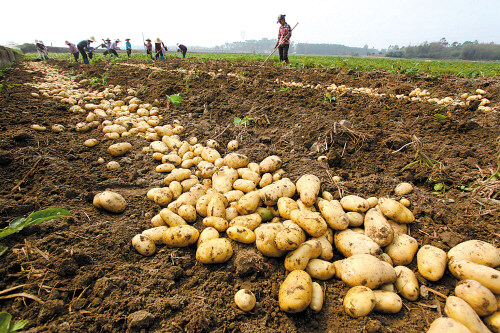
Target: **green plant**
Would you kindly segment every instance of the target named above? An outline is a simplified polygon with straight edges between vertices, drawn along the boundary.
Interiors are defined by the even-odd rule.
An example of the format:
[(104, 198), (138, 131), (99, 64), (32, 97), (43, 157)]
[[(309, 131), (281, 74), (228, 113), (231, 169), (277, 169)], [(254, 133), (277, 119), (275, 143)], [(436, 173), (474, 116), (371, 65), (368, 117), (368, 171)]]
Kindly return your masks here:
[(331, 95), (330, 93), (325, 93), (324, 100), (325, 101), (334, 102), (336, 101), (336, 97)]
[(469, 187), (465, 185), (460, 185), (459, 184), (458, 189), (465, 192), (469, 192), (473, 191), (473, 188)]
[(445, 191), (451, 188), (449, 186), (443, 182), (439, 182), (433, 185), (435, 186), (433, 187), (435, 192), (432, 193), (434, 194), (444, 194)]
[(183, 101), (184, 101), (181, 95), (182, 94), (177, 94), (173, 95), (166, 95), (168, 102), (174, 106), (176, 108), (180, 107)]
[[(25, 228), (30, 226), (39, 224), (61, 217), (70, 215), (70, 212), (63, 208), (51, 208), (43, 210), (34, 212), (27, 217), (18, 217), (11, 221), (8, 226), (0, 231), (0, 240), (12, 234), (19, 232)], [(0, 256), (6, 252), (8, 248), (0, 245)]]
[(12, 84), (8, 85), (0, 84), (0, 92), (4, 89), (9, 89), (13, 87), (20, 86), (22, 85), (20, 84)]
[(254, 118), (250, 118), (247, 116), (243, 117), (245, 118), (234, 117), (233, 122), (234, 125), (239, 125), (250, 126), (254, 125), (256, 120)]
[(0, 333), (4, 333), (15, 332), (21, 330), (28, 322), (28, 320), (22, 320), (16, 321), (11, 323), (12, 317), (13, 316), (6, 312), (0, 312)]
[(105, 74), (102, 74), (101, 78), (93, 77), (90, 80), (90, 84), (91, 82), (92, 87), (96, 87), (103, 86), (106, 84), (106, 80), (108, 76), (108, 73), (103, 73)]
[(292, 91), (292, 88), (288, 87), (281, 87), (278, 92), (287, 91)]

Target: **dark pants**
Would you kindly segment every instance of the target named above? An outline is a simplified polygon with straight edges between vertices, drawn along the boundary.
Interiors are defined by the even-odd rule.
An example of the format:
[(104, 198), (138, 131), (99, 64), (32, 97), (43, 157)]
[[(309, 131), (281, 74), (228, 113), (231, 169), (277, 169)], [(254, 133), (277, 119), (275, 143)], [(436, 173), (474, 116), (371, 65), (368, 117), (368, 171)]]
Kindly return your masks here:
[(109, 49), (109, 53), (116, 56), (117, 58), (118, 56), (118, 55), (116, 51), (117, 50), (111, 49)]
[(283, 46), (279, 46), (279, 53), (280, 61), (284, 61), (288, 63), (288, 56), (289, 44), (284, 44)]
[(158, 60), (158, 58), (163, 59), (164, 59), (163, 53), (162, 50), (159, 50), (156, 54), (155, 59)]
[(110, 53), (109, 52), (107, 49), (106, 51), (104, 51), (103, 55), (106, 56)]
[(89, 52), (88, 57), (84, 47), (77, 47), (79, 51), (82, 55), (83, 61), (85, 64), (89, 64), (89, 60), (88, 58), (92, 59), (92, 54), (93, 53)]
[(183, 57), (184, 59), (187, 52), (187, 49), (181, 50), (182, 52)]
[(78, 52), (77, 52), (75, 53), (73, 53), (73, 55), (76, 63), (77, 60), (78, 62), (79, 54)]
[(132, 50), (126, 50), (128, 58), (129, 57), (130, 59), (131, 51)]

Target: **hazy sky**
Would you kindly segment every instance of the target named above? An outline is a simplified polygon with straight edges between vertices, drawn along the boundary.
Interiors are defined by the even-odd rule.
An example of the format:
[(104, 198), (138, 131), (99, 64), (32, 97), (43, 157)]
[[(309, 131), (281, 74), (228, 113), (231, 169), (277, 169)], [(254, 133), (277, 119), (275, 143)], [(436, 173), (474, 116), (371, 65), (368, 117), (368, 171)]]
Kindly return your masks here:
[(66, 39), (76, 43), (92, 35), (99, 41), (103, 38), (130, 38), (133, 45), (142, 45), (142, 36), (153, 39), (159, 37), (168, 45), (182, 43), (188, 46), (213, 46), (236, 41), (246, 39), (277, 38), (278, 31), (277, 14), (286, 14), (287, 22), (292, 26), (299, 22), (293, 33), (292, 41), (297, 42), (342, 44), (347, 46), (362, 47), (366, 44), (371, 48), (381, 49), (393, 45), (405, 46), (437, 41), (443, 37), (450, 43), (467, 41), (492, 42), (500, 44), (500, 0), (411, 0), (330, 0), (298, 0), (278, 1), (266, 0), (240, 1), (214, 0), (113, 1), (99, 0), (73, 1), (47, 0), (14, 0), (3, 2), (0, 23), (0, 44), (6, 44), (9, 40), (20, 44), (40, 39), (47, 45), (63, 46)]

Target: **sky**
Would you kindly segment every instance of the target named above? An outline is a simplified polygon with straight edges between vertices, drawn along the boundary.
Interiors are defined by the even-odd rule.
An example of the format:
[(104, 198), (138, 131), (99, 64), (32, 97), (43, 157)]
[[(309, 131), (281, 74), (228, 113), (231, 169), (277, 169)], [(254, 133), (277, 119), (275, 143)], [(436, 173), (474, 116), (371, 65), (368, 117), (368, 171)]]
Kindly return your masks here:
[(293, 0), (283, 1), (261, 0), (246, 1), (206, 0), (121, 1), (89, 0), (84, 1), (36, 0), (13, 1), (3, 2), (0, 24), (0, 44), (6, 45), (10, 40), (17, 44), (30, 43), (39, 38), (48, 46), (64, 46), (65, 39), (76, 43), (93, 35), (98, 41), (108, 38), (131, 39), (132, 45), (142, 45), (142, 38), (161, 38), (167, 46), (179, 43), (189, 46), (213, 46), (245, 40), (276, 39), (278, 34), (277, 15), (286, 13), (286, 20), (292, 27), (298, 22), (291, 39), (294, 43), (325, 43), (340, 44), (353, 47), (364, 47), (386, 49), (391, 45), (405, 46), (438, 41), (444, 37), (448, 43), (471, 41), (500, 44), (500, 0), (378, 0)]

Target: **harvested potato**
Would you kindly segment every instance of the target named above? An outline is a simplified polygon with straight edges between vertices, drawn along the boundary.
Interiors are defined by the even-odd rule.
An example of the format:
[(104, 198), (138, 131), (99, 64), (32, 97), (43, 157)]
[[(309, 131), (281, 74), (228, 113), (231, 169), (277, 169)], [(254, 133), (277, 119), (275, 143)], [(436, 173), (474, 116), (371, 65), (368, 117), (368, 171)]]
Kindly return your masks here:
[(318, 198), (319, 190), (320, 192), (321, 182), (317, 176), (309, 174), (305, 174), (299, 179), (296, 184), (296, 189), (300, 196), (301, 201), (307, 206), (313, 206)]
[(169, 185), (169, 187), (172, 192), (173, 200), (178, 199), (183, 192), (183, 188), (180, 182), (176, 181), (172, 181)]
[(298, 225), (294, 223), (290, 220), (283, 222), (283, 228), (275, 237), (275, 242), (276, 246), (279, 250), (286, 251), (291, 251), (297, 249), (306, 239), (306, 235), (304, 231)]
[(187, 225), (180, 225), (174, 226), (169, 228), (164, 231), (163, 236), (163, 243), (168, 246), (175, 247), (186, 247), (193, 244), (197, 242), (199, 235), (199, 233), (197, 229), (191, 226)]
[(225, 214), (225, 210), (227, 205), (227, 200), (224, 195), (220, 194), (216, 194), (214, 195), (213, 195), (207, 207), (207, 217), (213, 216), (216, 217), (226, 218)]
[(439, 317), (433, 321), (429, 329), (426, 333), (472, 333), (469, 329), (461, 323), (451, 318), (443, 317)]
[(259, 187), (263, 188), (269, 185), (273, 182), (273, 178), (272, 174), (268, 173), (264, 173), (266, 174), (262, 175), (261, 179), (259, 183)]
[(328, 280), (335, 276), (335, 266), (331, 263), (327, 261), (320, 259), (314, 258), (309, 261), (305, 269), (306, 271), (312, 278), (320, 280)]
[(326, 222), (320, 213), (308, 211), (308, 210), (299, 209), (291, 212), (290, 215), (291, 220), (298, 225), (307, 233), (311, 236), (316, 237), (322, 236), (326, 232), (327, 228), (327, 224)]
[(292, 199), (288, 197), (280, 197), (277, 202), (277, 205), (280, 216), (286, 219), (290, 219), (290, 215), (291, 211), (298, 209), (298, 205), (295, 200)]
[(346, 229), (349, 225), (349, 219), (347, 215), (343, 209), (339, 201), (335, 200), (329, 201), (319, 198), (317, 200), (318, 207), (322, 215), (330, 228), (334, 230), (342, 230)]
[(120, 168), (121, 167), (119, 163), (115, 161), (111, 161), (107, 163), (106, 168), (109, 170), (116, 170)]
[(339, 231), (335, 233), (334, 240), (335, 246), (346, 258), (358, 254), (366, 254), (377, 255), (382, 253), (381, 247), (370, 238), (364, 234), (358, 233), (350, 229), (344, 229), (346, 230)]
[(261, 178), (259, 174), (255, 172), (248, 169), (248, 170), (242, 173), (241, 178), (246, 180), (250, 180), (256, 183), (256, 185), (260, 182)]
[(275, 217), (270, 209), (262, 207), (259, 207), (256, 209), (256, 213), (260, 215), (262, 219), (263, 222), (267, 222), (271, 220)]
[(265, 256), (270, 257), (281, 257), (285, 255), (286, 251), (281, 250), (276, 246), (275, 239), (276, 235), (285, 227), (280, 223), (275, 223), (271, 222), (271, 223), (262, 224), (254, 230), (256, 237), (256, 246), (259, 251)]
[(410, 207), (411, 203), (408, 199), (404, 198), (401, 198), (399, 201), (402, 205), (406, 207)]
[[(311, 240), (315, 240), (320, 242), (321, 246), (321, 251), (320, 258), (324, 260), (329, 260), (333, 258), (333, 248), (332, 244), (328, 239), (325, 231), (325, 234), (319, 237), (309, 239)], [(328, 229), (326, 230), (330, 230), (332, 229)]]
[(232, 190), (225, 193), (224, 194), (228, 202), (229, 203), (233, 202), (237, 202), (245, 193), (243, 191), (237, 190)]
[(366, 199), (369, 204), (370, 208), (373, 208), (377, 206), (378, 202), (378, 198), (376, 197), (370, 197), (366, 198)]
[(262, 220), (262, 218), (260, 214), (256, 213), (252, 214), (246, 215), (241, 215), (236, 217), (230, 221), (229, 226), (241, 226), (249, 229), (253, 231), (254, 230), (261, 224)]
[(324, 299), (324, 295), (323, 291), (321, 287), (317, 282), (313, 282), (312, 285), (312, 296), (309, 308), (315, 312), (320, 312), (322, 308)]
[(323, 191), (321, 195), (322, 198), (328, 201), (330, 201), (334, 200), (334, 199), (333, 195), (329, 192), (327, 191)]
[(172, 181), (176, 181), (180, 182), (186, 179), (189, 179), (191, 175), (191, 171), (187, 169), (175, 169), (171, 171), (171, 173), (164, 178), (164, 184), (168, 186), (169, 186)]
[(183, 205), (179, 207), (177, 214), (187, 222), (189, 223), (193, 223), (196, 221), (197, 217), (196, 209), (194, 206), (190, 205)]
[(496, 333), (500, 333), (500, 312), (496, 312), (491, 315), (483, 318), (484, 322), (489, 329), (493, 332)]
[(397, 293), (388, 291), (380, 290), (373, 290), (375, 297), (376, 302), (375, 306), (373, 310), (374, 311), (382, 313), (393, 314), (398, 313), (401, 309), (403, 304), (401, 297)]
[(235, 153), (229, 153), (224, 157), (223, 162), (224, 160), (224, 165), (228, 166), (228, 167), (236, 169), (246, 167), (249, 163), (249, 158), (246, 156), (241, 154)]
[(160, 226), (148, 229), (147, 229), (142, 232), (142, 234), (148, 236), (155, 244), (156, 245), (162, 245), (163, 243), (163, 232), (169, 227), (165, 226)]
[(161, 218), (160, 214), (156, 214), (151, 220), (151, 225), (152, 223), (153, 227), (166, 226), (166, 224), (162, 218)]
[(216, 193), (212, 191), (213, 192), (208, 192), (204, 195), (199, 198), (196, 203), (196, 210), (199, 215), (203, 217), (206, 217), (208, 213), (207, 211), (208, 209), (208, 205), (210, 202), (212, 198)]
[(379, 198), (379, 207), (384, 216), (398, 223), (410, 223), (414, 222), (414, 215), (410, 210), (400, 203), (392, 199), (388, 198)]
[(497, 267), (500, 263), (500, 252), (496, 247), (489, 243), (479, 240), (471, 240), (460, 243), (448, 251), (448, 260), (467, 260), (483, 265), (491, 267)]
[(394, 235), (399, 234), (408, 234), (408, 224), (406, 224), (398, 223), (392, 220), (388, 220), (388, 221), (392, 228), (394, 232)]
[(411, 263), (418, 249), (418, 242), (412, 237), (408, 235), (404, 234), (398, 234), (394, 236), (393, 242), (389, 245), (385, 247), (384, 252), (388, 254), (391, 258), (395, 266), (396, 265), (407, 265)]
[(394, 232), (391, 226), (380, 210), (376, 208), (370, 208), (365, 215), (364, 225), (365, 235), (369, 237), (377, 243), (380, 247), (384, 247), (392, 243), (394, 238)]
[(346, 217), (348, 218), (349, 222), (349, 227), (353, 228), (357, 227), (361, 227), (363, 225), (365, 216), (363, 213), (355, 212), (346, 212)]
[(150, 256), (154, 254), (156, 252), (156, 248), (155, 243), (152, 239), (147, 236), (143, 234), (136, 234), (132, 239), (132, 244), (135, 249), (142, 255), (146, 256)]
[(238, 141), (236, 140), (232, 140), (228, 142), (227, 149), (231, 150), (235, 150), (238, 149)]
[(275, 171), (282, 167), (282, 161), (280, 157), (274, 155), (272, 156), (266, 157), (260, 164), (260, 169), (262, 173), (274, 172)]
[(169, 204), (172, 200), (173, 196), (171, 189), (168, 187), (165, 187), (161, 188), (156, 188), (150, 189), (147, 193), (147, 198), (152, 201), (153, 201), (161, 206), (165, 206)]
[(446, 269), (447, 260), (447, 256), (445, 251), (436, 247), (429, 245), (424, 245), (418, 250), (417, 255), (417, 265), (419, 273), (427, 280), (432, 281), (437, 281), (442, 278)]
[(251, 311), (255, 306), (256, 302), (256, 298), (254, 294), (254, 293), (247, 289), (240, 289), (235, 295), (235, 302), (238, 307), (239, 308), (244, 311)]
[(380, 260), (373, 256), (368, 254), (357, 254), (348, 258), (334, 262), (336, 273), (336, 275), (351, 287), (361, 285), (374, 289), (381, 285), (395, 282), (397, 278), (397, 274), (393, 267), (389, 264)]
[(85, 146), (90, 147), (95, 147), (93, 146), (97, 145), (98, 141), (95, 139), (89, 139), (84, 142), (84, 144)]
[(419, 286), (418, 281), (415, 275), (412, 270), (405, 266), (395, 266), (394, 269), (398, 277), (395, 283), (395, 287), (398, 293), (403, 297), (411, 301), (417, 300), (419, 293)]
[(205, 161), (213, 163), (214, 162), (219, 158), (221, 158), (221, 156), (220, 154), (216, 149), (208, 147), (204, 147), (202, 151), (201, 156)]
[(245, 193), (255, 190), (257, 184), (254, 181), (250, 180), (241, 179), (237, 179), (233, 184), (233, 188), (236, 190), (240, 190), (244, 192)]
[(119, 156), (123, 155), (127, 152), (132, 148), (132, 145), (130, 143), (126, 142), (120, 142), (122, 143), (117, 143), (112, 145), (108, 147), (108, 153), (112, 155), (113, 156)]
[(106, 190), (95, 195), (93, 201), (93, 205), (98, 208), (103, 209), (109, 212), (115, 213), (119, 213), (123, 212), (126, 208), (127, 204), (124, 198), (118, 193), (111, 191)]
[(254, 232), (250, 229), (242, 226), (231, 226), (233, 227), (229, 227), (226, 231), (227, 236), (231, 239), (238, 242), (246, 244), (251, 244), (255, 242), (256, 236)]
[[(235, 207), (227, 207), (226, 210), (226, 220), (230, 221), (240, 215)], [(236, 203), (231, 203), (234, 204)]]
[(458, 297), (454, 296), (448, 296), (444, 309), (444, 313), (449, 317), (454, 319), (462, 324), (468, 328), (472, 332), (478, 332), (485, 333), (490, 332), (489, 330), (481, 320), (478, 315), (468, 303), (462, 299)]
[(295, 270), (289, 273), (280, 287), (279, 292), (279, 305), (281, 310), (290, 313), (296, 313), (304, 311), (310, 304), (312, 300), (312, 295), (313, 291), (312, 280), (308, 273), (302, 270)]
[(374, 308), (376, 304), (376, 300), (375, 296), (373, 292), (370, 288), (363, 286), (354, 286), (349, 290), (344, 298), (343, 304), (345, 312), (350, 316), (354, 318), (362, 317), (368, 315)]
[(187, 225), (187, 222), (181, 217), (177, 214), (172, 211), (168, 208), (164, 208), (159, 213), (161, 217), (168, 226), (172, 227), (184, 225)]
[(284, 178), (264, 187), (259, 191), (260, 195), (260, 198), (265, 205), (272, 206), (276, 205), (280, 197), (287, 197), (291, 198), (295, 194), (296, 188), (294, 184), (288, 178)]
[(401, 196), (407, 195), (413, 191), (413, 186), (409, 183), (405, 182), (401, 182), (403, 183), (398, 184), (394, 190), (396, 195)]
[(492, 314), (496, 311), (498, 306), (496, 297), (490, 290), (477, 281), (473, 280), (460, 280), (455, 289), (455, 296), (456, 296), (466, 301), (474, 310), (479, 316), (487, 316)]
[(301, 244), (297, 249), (290, 252), (286, 255), (284, 263), (285, 268), (289, 271), (298, 270), (305, 270), (310, 259), (318, 257), (321, 253), (321, 246), (320, 242), (316, 241), (308, 241)]
[(220, 232), (224, 232), (228, 229), (229, 225), (228, 221), (225, 217), (221, 217), (209, 216), (210, 217), (205, 217), (203, 220), (203, 224), (208, 227), (212, 227), (216, 229), (216, 230)]
[(466, 260), (449, 260), (448, 267), (450, 271), (457, 279), (462, 280), (469, 279), (476, 280), (489, 289), (495, 294), (500, 294), (500, 272), (493, 268), (479, 264)]
[(233, 250), (230, 241), (226, 238), (217, 238), (208, 240), (200, 244), (196, 252), (196, 260), (204, 264), (214, 264), (223, 263), (229, 260), (233, 254)]
[(370, 205), (367, 200), (358, 196), (354, 195), (346, 195), (348, 196), (344, 196), (340, 201), (340, 205), (341, 204), (344, 210), (352, 211), (357, 212), (363, 213), (367, 211), (370, 207)]
[(220, 237), (219, 233), (215, 228), (211, 227), (206, 227), (200, 234), (197, 242), (197, 246), (206, 241), (211, 239), (215, 239)]
[(237, 209), (239, 214), (244, 215), (251, 214), (255, 212), (259, 205), (260, 199), (259, 191), (252, 191), (248, 193), (247, 193), (238, 200), (236, 208)]

